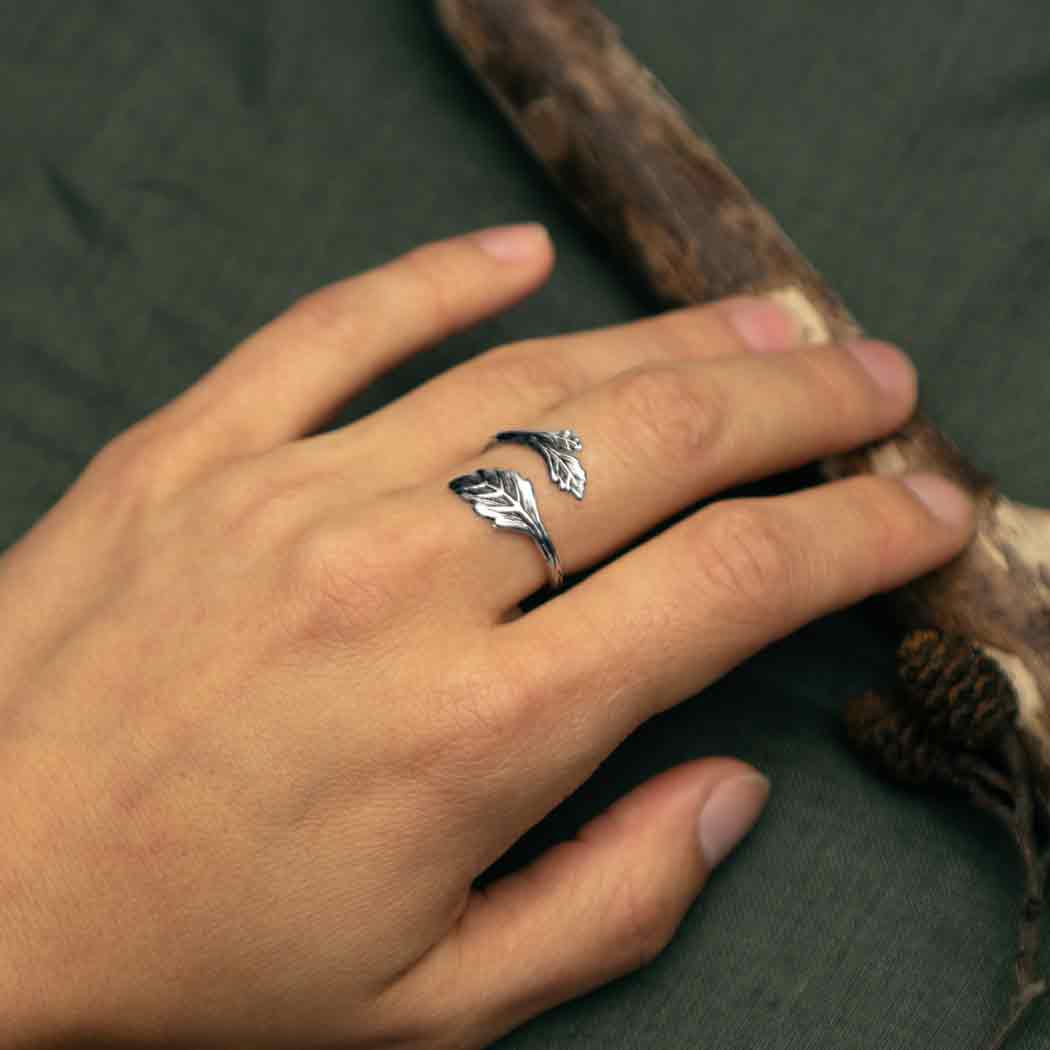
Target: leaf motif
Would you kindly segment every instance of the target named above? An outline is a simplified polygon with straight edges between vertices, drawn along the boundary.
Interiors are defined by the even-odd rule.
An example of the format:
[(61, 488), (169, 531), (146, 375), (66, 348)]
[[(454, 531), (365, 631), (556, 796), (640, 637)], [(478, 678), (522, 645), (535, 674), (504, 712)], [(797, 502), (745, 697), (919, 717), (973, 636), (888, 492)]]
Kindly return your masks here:
[(545, 458), (551, 480), (562, 490), (569, 492), (579, 500), (583, 499), (586, 483), (586, 475), (578, 460), (573, 455), (567, 455), (555, 449), (544, 446), (539, 446), (539, 450)]
[(455, 479), (450, 486), (459, 496), (471, 504), (478, 515), (492, 521), (494, 527), (506, 528), (535, 535), (539, 515), (531, 482), (510, 471), (482, 469), (470, 475)]
[(532, 484), (527, 479), (513, 471), (483, 469), (455, 479), (449, 484), (452, 491), (472, 505), (475, 513), (491, 522), (494, 528), (503, 528), (526, 534), (534, 540), (554, 574), (556, 583), (560, 583), (561, 575), (560, 561), (539, 513)]
[(524, 444), (538, 452), (544, 457), (551, 481), (563, 491), (569, 492), (579, 500), (583, 499), (586, 483), (586, 473), (573, 453), (582, 450), (582, 442), (572, 430), (563, 430), (558, 432), (507, 431), (496, 434), (495, 441)]

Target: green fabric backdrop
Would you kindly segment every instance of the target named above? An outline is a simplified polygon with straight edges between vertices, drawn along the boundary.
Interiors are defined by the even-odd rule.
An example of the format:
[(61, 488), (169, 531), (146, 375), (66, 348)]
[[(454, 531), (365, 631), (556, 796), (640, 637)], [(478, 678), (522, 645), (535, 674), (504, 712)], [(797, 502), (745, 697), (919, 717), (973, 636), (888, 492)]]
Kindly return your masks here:
[[(553, 282), (529, 303), (401, 368), (349, 408), (351, 419), (453, 363), (506, 340), (627, 320), (647, 308), (604, 249), (548, 187), (441, 39), (423, 0), (182, 0), (181, 4), (103, 0), (2, 0), (0, 13), (0, 433), (0, 547), (14, 540), (61, 494), (100, 443), (186, 386), (225, 350), (304, 292), (424, 241), (491, 223), (537, 218), (551, 226), (561, 257)], [(789, 0), (750, 3), (606, 0), (602, 6), (873, 331), (904, 344), (920, 362), (926, 403), (952, 436), (1015, 497), (1050, 505), (1047, 336), (1050, 330), (1050, 8), (1041, 0)], [(833, 617), (764, 652), (714, 688), (639, 732), (506, 862), (511, 864), (562, 835), (644, 777), (692, 756), (732, 752), (771, 775), (775, 796), (760, 830), (713, 881), (669, 951), (647, 970), (527, 1026), (501, 1044), (510, 1050), (558, 1047), (766, 1050), (978, 1047), (1007, 998), (1019, 872), (999, 831), (954, 803), (919, 799), (873, 780), (843, 746), (838, 719), (844, 697), (888, 676), (890, 637), (870, 607)], [(1050, 1046), (1050, 1007), (1044, 1007), (1016, 1043), (1017, 1050)]]

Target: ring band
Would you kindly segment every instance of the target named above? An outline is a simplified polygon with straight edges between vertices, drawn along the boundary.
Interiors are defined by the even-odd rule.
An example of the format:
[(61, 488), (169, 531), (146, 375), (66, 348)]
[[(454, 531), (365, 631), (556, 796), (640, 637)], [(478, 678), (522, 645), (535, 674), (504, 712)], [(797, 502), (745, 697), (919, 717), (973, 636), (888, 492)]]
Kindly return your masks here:
[(482, 469), (473, 473), (459, 477), (450, 482), (450, 489), (473, 507), (476, 514), (490, 521), (493, 528), (502, 528), (528, 535), (536, 544), (545, 561), (552, 589), (560, 588), (564, 580), (562, 565), (552, 540), (540, 516), (531, 481), (514, 471)]
[(574, 454), (582, 449), (582, 441), (572, 430), (567, 429), (558, 432), (506, 431), (496, 434), (488, 447), (501, 443), (514, 443), (526, 445), (542, 455), (546, 463), (551, 481), (563, 491), (569, 492), (579, 500), (583, 499), (587, 479), (586, 472)]

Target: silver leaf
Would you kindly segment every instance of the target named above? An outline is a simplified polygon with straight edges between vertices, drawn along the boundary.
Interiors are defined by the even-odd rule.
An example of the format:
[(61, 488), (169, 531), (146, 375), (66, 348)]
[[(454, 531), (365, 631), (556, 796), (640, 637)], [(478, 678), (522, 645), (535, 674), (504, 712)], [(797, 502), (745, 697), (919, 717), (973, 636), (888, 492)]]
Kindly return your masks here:
[(482, 469), (476, 472), (455, 479), (449, 484), (452, 491), (472, 505), (476, 514), (491, 521), (494, 528), (503, 528), (526, 534), (534, 540), (551, 569), (556, 583), (560, 583), (561, 571), (560, 560), (540, 516), (531, 482), (514, 471)]
[(573, 453), (581, 450), (583, 446), (578, 436), (571, 429), (557, 432), (507, 431), (496, 434), (494, 441), (524, 444), (538, 452), (544, 457), (551, 481), (564, 491), (569, 492), (579, 500), (583, 499), (587, 478), (583, 467)]

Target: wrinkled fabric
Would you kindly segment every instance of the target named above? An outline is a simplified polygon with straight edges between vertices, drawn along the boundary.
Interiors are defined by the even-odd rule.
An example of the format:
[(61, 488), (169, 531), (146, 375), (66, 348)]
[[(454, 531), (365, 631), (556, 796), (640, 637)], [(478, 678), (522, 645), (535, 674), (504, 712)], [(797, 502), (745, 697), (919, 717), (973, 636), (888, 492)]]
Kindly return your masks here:
[[(648, 309), (632, 283), (547, 184), (441, 39), (422, 0), (137, 4), (127, 0), (8, 0), (0, 6), (0, 450), (0, 548), (14, 540), (57, 499), (101, 443), (183, 389), (239, 340), (311, 288), (377, 263), (417, 243), (488, 224), (535, 218), (551, 226), (561, 257), (553, 282), (529, 303), (404, 365), (347, 408), (346, 421), (373, 409), (447, 366), (509, 340), (628, 320)], [(1015, 497), (1050, 506), (1050, 351), (1050, 7), (1036, 0), (885, 0), (875, 5), (826, 0), (756, 0), (752, 4), (604, 1), (603, 7), (874, 333), (901, 342), (918, 360), (926, 404), (945, 429)], [(950, 1050), (980, 1045), (1006, 1004), (1021, 876), (1002, 833), (958, 803), (917, 797), (874, 780), (845, 749), (839, 718), (844, 698), (888, 678), (892, 638), (873, 605), (832, 617), (767, 650), (704, 694), (638, 731), (589, 782), (505, 861), (508, 868), (562, 837), (645, 777), (693, 756), (730, 752), (771, 775), (774, 801), (756, 833), (714, 879), (669, 950), (650, 968), (528, 1025), (500, 1044), (510, 1048)], [(1050, 1046), (1050, 1006), (1044, 1006), (1013, 1045), (1019, 1050)], [(775, 481), (768, 491), (813, 482), (804, 475)]]

